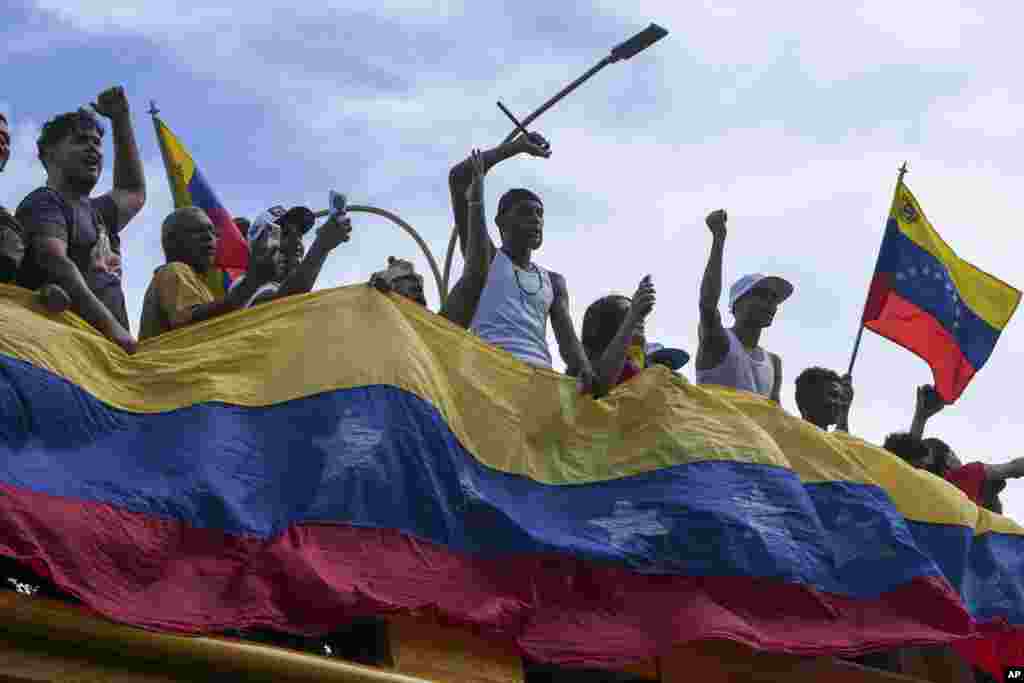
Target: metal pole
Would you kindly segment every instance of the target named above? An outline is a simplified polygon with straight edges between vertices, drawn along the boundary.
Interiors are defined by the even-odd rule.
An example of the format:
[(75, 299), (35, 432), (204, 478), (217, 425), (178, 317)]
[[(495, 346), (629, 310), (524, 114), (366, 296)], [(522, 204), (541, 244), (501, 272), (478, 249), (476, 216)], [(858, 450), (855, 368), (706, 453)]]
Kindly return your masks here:
[[(603, 59), (597, 64), (572, 82), (544, 103), (536, 110), (522, 120), (521, 124), (524, 128), (528, 126), (541, 115), (595, 74), (606, 66), (614, 61), (610, 55)], [(503, 143), (508, 143), (518, 135), (519, 129), (517, 128), (504, 139)]]
[[(350, 205), (346, 209), (351, 212), (363, 212), (381, 216), (393, 222), (407, 232), (417, 243), (426, 257), (432, 271), (439, 294), (442, 308), (447, 301), (447, 283), (442, 277), (441, 272), (435, 259), (428, 246), (416, 230), (405, 221), (392, 212), (372, 206), (362, 205)], [(329, 210), (323, 210), (314, 213), (315, 218), (323, 217), (329, 215)]]
[[(852, 373), (859, 349), (864, 329), (864, 323), (863, 319), (870, 297), (871, 288), (869, 284), (868, 294), (866, 298), (861, 317), (860, 324), (851, 356), (847, 374), (852, 377)], [(897, 193), (902, 185), (904, 176), (908, 171), (907, 164), (905, 161), (899, 169), (897, 184)], [(876, 260), (876, 266), (873, 272), (877, 272), (878, 264), (881, 254), (881, 244), (879, 250), (879, 256)], [(884, 244), (884, 234), (882, 243)]]
[[(668, 35), (668, 31), (662, 27), (652, 23), (646, 28), (612, 49), (609, 55), (604, 58), (581, 76), (565, 87), (522, 121), (520, 127), (524, 129), (551, 107), (607, 65), (619, 61), (629, 59)], [(519, 132), (518, 128), (508, 135), (504, 141), (506, 143), (512, 140)]]

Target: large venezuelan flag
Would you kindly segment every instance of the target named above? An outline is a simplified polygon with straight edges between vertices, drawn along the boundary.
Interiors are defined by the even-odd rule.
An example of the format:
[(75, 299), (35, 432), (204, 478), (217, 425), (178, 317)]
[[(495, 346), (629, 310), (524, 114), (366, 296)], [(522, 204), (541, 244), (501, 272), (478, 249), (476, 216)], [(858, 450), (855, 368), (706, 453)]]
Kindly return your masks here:
[(958, 257), (936, 232), (906, 185), (900, 180), (897, 186), (862, 322), (869, 329), (903, 346), (925, 360), (932, 369), (937, 390), (946, 402), (954, 402), (990, 356), (1001, 332), (1019, 304), (1021, 292)]
[(207, 214), (218, 230), (218, 242), (215, 260), (216, 269), (210, 270), (209, 283), (215, 292), (223, 294), (233, 280), (247, 270), (249, 253), (247, 244), (234, 222), (230, 213), (222, 204), (189, 153), (161, 119), (154, 114), (153, 119), (176, 209), (184, 207), (197, 206)]
[(525, 365), (417, 305), (359, 286), (295, 297), (184, 328), (143, 342), (137, 355), (127, 356), (75, 317), (46, 318), (29, 292), (0, 285), (0, 553), (22, 559), (104, 615), (139, 626), (192, 633), (261, 626), (308, 634), (328, 631), (352, 616), (422, 610), (506, 640), (539, 661), (611, 667), (663, 654), (676, 643), (726, 637), (758, 648), (800, 654), (858, 653), (881, 648), (951, 642), (983, 631), (1013, 639), (1024, 624), (1024, 529), (971, 503), (957, 488), (853, 437), (824, 433), (756, 395), (689, 384), (661, 368), (649, 369), (599, 402), (578, 395), (572, 379)]

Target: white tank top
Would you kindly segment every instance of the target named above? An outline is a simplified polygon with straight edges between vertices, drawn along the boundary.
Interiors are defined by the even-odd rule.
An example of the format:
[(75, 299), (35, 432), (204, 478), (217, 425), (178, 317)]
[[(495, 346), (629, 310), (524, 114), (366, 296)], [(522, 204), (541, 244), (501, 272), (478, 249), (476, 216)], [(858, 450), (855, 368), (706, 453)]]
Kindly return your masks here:
[(696, 369), (697, 384), (712, 384), (726, 386), (762, 395), (770, 399), (775, 380), (775, 366), (769, 354), (759, 347), (748, 352), (733, 332), (727, 328), (725, 331), (729, 340), (729, 349), (723, 361), (717, 366), (708, 370)]
[(527, 271), (516, 266), (502, 250), (498, 249), (491, 264), (487, 281), (481, 295), (470, 330), (485, 341), (510, 353), (527, 364), (548, 368), (553, 366), (546, 339), (547, 319), (554, 297), (549, 271), (535, 264)]

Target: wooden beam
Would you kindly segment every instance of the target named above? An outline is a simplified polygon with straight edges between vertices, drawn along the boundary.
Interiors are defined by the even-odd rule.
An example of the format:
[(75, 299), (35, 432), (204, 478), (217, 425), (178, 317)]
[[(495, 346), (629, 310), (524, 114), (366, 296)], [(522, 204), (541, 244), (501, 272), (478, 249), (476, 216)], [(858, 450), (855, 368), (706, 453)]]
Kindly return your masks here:
[[(29, 653), (34, 650), (26, 641), (45, 641), (45, 649), (35, 650), (35, 656), (42, 661), (68, 659), (90, 663), (116, 661), (115, 670), (163, 672), (174, 680), (195, 680), (195, 672), (205, 672), (204, 680), (211, 678), (226, 681), (305, 681), (349, 683), (426, 683), (423, 679), (394, 672), (291, 651), (273, 647), (220, 638), (188, 637), (153, 632), (114, 623), (88, 613), (73, 605), (37, 597), (24, 596), (12, 591), (0, 591), (0, 622), (4, 625), (5, 637), (11, 636), (9, 650), (19, 648)], [(7, 673), (0, 659), (0, 673), (16, 677), (24, 675), (14, 670)]]
[(482, 638), (468, 629), (442, 625), (433, 621), (406, 617), (395, 617), (388, 620), (389, 643), (395, 670), (401, 673), (442, 681), (458, 681), (462, 683), (522, 683), (524, 676), (522, 660), (517, 651), (509, 644), (504, 644)]

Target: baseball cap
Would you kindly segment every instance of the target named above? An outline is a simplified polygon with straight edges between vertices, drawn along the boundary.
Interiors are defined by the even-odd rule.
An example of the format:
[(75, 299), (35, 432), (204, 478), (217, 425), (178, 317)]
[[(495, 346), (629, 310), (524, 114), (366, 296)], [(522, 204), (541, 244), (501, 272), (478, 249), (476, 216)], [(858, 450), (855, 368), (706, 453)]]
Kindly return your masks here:
[(315, 223), (315, 215), (308, 207), (296, 206), (286, 210), (281, 205), (276, 205), (259, 214), (250, 226), (248, 233), (248, 241), (252, 243), (259, 239), (267, 229), (274, 225), (281, 227), (285, 224), (299, 225), (301, 234), (305, 235)]
[(690, 354), (684, 350), (673, 348), (668, 348), (656, 343), (647, 343), (645, 346), (645, 353), (647, 357), (648, 365), (653, 364), (660, 364), (665, 365), (674, 371), (683, 367), (690, 359)]
[(388, 267), (384, 270), (374, 273), (371, 278), (371, 282), (378, 278), (383, 279), (389, 283), (401, 278), (408, 277), (414, 277), (423, 285), (423, 277), (415, 271), (414, 265), (409, 261), (389, 256), (388, 259)]
[(780, 304), (790, 297), (794, 289), (793, 285), (786, 280), (776, 276), (769, 276), (759, 273), (754, 273), (742, 277), (733, 284), (730, 290), (730, 309), (743, 296), (756, 288), (766, 288), (774, 291)]
[(530, 200), (535, 201), (543, 206), (543, 201), (536, 194), (529, 190), (522, 188), (513, 188), (504, 193), (499, 200), (497, 211), (498, 215), (504, 213), (512, 203), (519, 201)]

